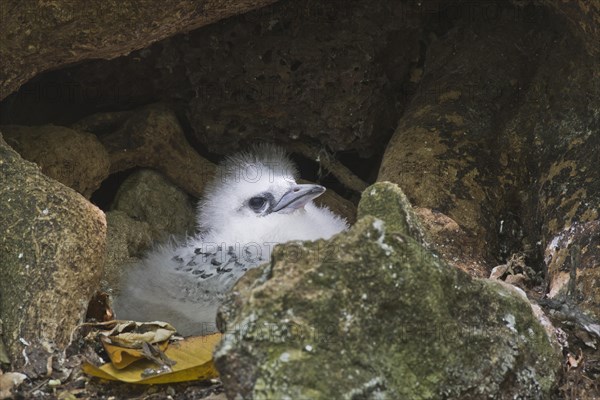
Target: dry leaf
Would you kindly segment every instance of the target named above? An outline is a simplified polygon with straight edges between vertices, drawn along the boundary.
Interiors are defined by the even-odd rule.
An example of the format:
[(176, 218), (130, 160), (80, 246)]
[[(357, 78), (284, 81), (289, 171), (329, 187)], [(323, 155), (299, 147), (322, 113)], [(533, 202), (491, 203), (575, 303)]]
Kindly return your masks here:
[[(176, 332), (174, 328), (168, 323), (158, 321), (141, 323), (143, 322), (114, 320), (101, 323), (90, 323), (82, 324), (81, 327), (84, 331), (89, 331), (83, 335), (95, 342), (98, 337), (116, 369), (121, 369), (138, 360), (147, 358), (152, 359), (156, 359), (148, 349), (144, 350), (144, 346), (157, 346), (156, 350), (159, 354), (167, 348), (169, 339), (173, 338)], [(88, 355), (88, 361), (96, 357)]]
[(205, 380), (218, 377), (218, 373), (214, 367), (212, 355), (214, 349), (221, 339), (221, 333), (212, 335), (191, 337), (179, 342), (173, 343), (164, 351), (164, 355), (175, 362), (173, 366), (164, 365), (160, 366), (148, 360), (142, 360), (134, 363), (123, 369), (117, 369), (112, 363), (108, 363), (98, 368), (87, 362), (83, 364), (83, 371), (90, 375), (109, 380), (116, 380), (129, 383), (150, 384), (173, 383), (194, 380)]
[(174, 327), (167, 323), (159, 321), (147, 322), (141, 322), (116, 320), (99, 323), (85, 323), (79, 326), (91, 332), (83, 334), (86, 337), (95, 337), (99, 335), (110, 344), (116, 344), (125, 347), (141, 349), (143, 343), (159, 343), (170, 339), (175, 335), (176, 331)]
[(124, 347), (135, 348), (142, 348), (143, 343), (157, 343), (165, 341), (169, 339), (176, 333), (176, 329), (168, 323), (159, 321), (149, 322), (121, 321), (117, 320), (115, 325), (109, 332), (100, 332), (107, 340), (109, 339), (111, 344), (117, 344)]
[[(126, 367), (132, 363), (141, 359), (146, 358), (141, 349), (135, 349), (123, 347), (109, 343), (103, 340), (102, 339), (102, 344), (108, 355), (113, 365), (118, 369), (122, 369)], [(157, 344), (160, 350), (164, 352), (168, 346), (168, 342), (167, 341)]]

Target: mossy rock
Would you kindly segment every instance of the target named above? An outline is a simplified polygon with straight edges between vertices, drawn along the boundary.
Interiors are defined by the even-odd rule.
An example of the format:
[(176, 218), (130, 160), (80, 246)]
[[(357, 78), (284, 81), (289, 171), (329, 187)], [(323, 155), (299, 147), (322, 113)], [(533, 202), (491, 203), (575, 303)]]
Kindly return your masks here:
[[(398, 220), (406, 203), (388, 196), (394, 190), (388, 186), (365, 195), (382, 197), (364, 199), (358, 211), (362, 217), (350, 230), (327, 241), (289, 243), (275, 248), (272, 263), (243, 278), (221, 311), (221, 323), (226, 335), (215, 356), (229, 398), (240, 398), (347, 399), (440, 399), (518, 398), (545, 399), (553, 391), (560, 366), (560, 356), (524, 298), (505, 286), (491, 281), (474, 279), (459, 270), (449, 267), (406, 233), (409, 224)], [(378, 210), (378, 200), (390, 205), (392, 219), (386, 221), (365, 214), (367, 209)]]

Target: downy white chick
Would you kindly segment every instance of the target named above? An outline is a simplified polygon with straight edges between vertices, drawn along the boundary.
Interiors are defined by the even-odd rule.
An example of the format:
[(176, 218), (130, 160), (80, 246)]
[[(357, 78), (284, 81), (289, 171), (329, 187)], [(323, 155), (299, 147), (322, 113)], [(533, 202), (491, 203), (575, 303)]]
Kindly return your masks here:
[(224, 296), (247, 270), (268, 262), (274, 245), (293, 240), (309, 240), (326, 239), (347, 228), (346, 222), (327, 208), (315, 205), (312, 200), (324, 192), (325, 188), (319, 185), (296, 183), (297, 170), (282, 148), (270, 145), (259, 145), (228, 158), (218, 169), (215, 179), (206, 189), (204, 198), (200, 205), (197, 223), (200, 233), (181, 245), (165, 245), (151, 252), (141, 263), (128, 267), (122, 280), (120, 290), (112, 305), (117, 318), (144, 321), (162, 320), (171, 323), (183, 335), (211, 333), (216, 330), (216, 312)]

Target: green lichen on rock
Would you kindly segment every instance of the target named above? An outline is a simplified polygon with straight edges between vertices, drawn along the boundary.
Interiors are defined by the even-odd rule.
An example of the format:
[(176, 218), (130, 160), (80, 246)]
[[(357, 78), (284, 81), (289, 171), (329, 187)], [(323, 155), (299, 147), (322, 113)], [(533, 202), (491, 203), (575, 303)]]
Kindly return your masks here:
[[(539, 399), (548, 398), (560, 367), (560, 358), (526, 300), (501, 284), (472, 278), (460, 271), (449, 267), (410, 236), (400, 232), (403, 223), (393, 218), (386, 221), (368, 215), (362, 217), (351, 229), (329, 241), (290, 243), (274, 248), (272, 263), (242, 279), (220, 313), (227, 334), (216, 354), (216, 361), (230, 399), (240, 394), (243, 398), (341, 399), (400, 398), (414, 399), (511, 398), (517, 394), (524, 398)], [(360, 210), (378, 210), (378, 200), (388, 204), (401, 204), (401, 196), (391, 202), (394, 189), (384, 184), (371, 196), (381, 196), (363, 200)], [(390, 215), (400, 215), (398, 209)]]
[(373, 216), (382, 220), (386, 223), (387, 230), (405, 234), (411, 236), (417, 240), (422, 240), (424, 235), (422, 226), (413, 210), (409, 200), (399, 186), (390, 182), (378, 182), (364, 190), (357, 212), (359, 218), (368, 215)]

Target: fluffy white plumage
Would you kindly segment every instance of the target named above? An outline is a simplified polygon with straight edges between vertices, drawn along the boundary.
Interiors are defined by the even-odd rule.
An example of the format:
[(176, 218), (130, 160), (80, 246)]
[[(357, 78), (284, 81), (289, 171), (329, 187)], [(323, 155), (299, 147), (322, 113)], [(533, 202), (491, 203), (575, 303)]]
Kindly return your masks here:
[(227, 159), (219, 168), (216, 178), (208, 187), (199, 208), (198, 223), (200, 234), (190, 238), (182, 245), (165, 245), (153, 251), (139, 264), (128, 267), (119, 292), (112, 305), (118, 318), (145, 321), (160, 320), (170, 322), (184, 335), (208, 333), (216, 330), (215, 320), (218, 307), (224, 296), (247, 270), (269, 261), (273, 245), (289, 241), (326, 239), (347, 228), (346, 222), (326, 208), (315, 205), (312, 201), (326, 190), (318, 185), (296, 185), (297, 170), (283, 149), (270, 145), (260, 145)]

